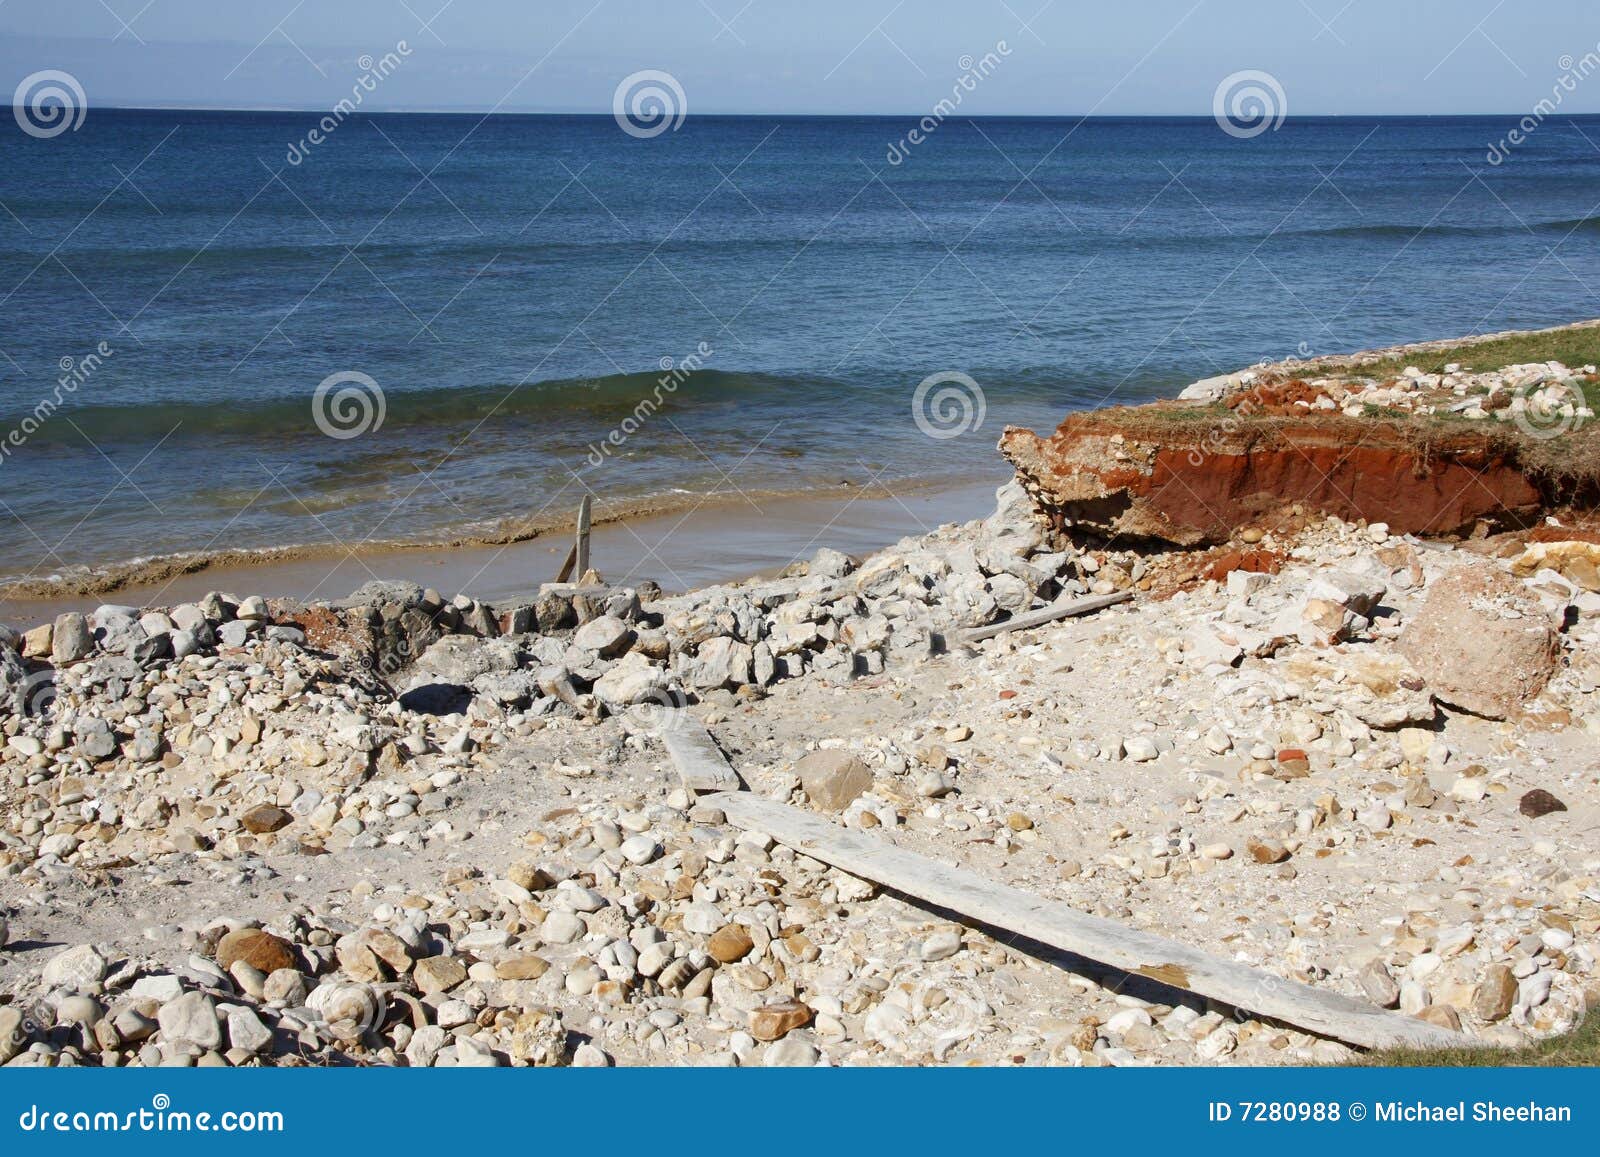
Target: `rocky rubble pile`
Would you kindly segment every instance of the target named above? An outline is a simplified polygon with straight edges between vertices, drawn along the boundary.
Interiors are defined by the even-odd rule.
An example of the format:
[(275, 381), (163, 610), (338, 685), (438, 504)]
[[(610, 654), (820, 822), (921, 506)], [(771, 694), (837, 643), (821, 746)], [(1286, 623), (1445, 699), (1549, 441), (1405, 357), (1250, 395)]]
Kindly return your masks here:
[[(1596, 1000), (1600, 897), (1593, 737), (1600, 733), (1600, 602), (1561, 535), (1450, 548), (1331, 519), (1283, 542), (1258, 532), (1199, 571), (1189, 555), (1089, 549), (1046, 534), (1011, 486), (992, 519), (907, 540), (861, 563), (825, 550), (802, 572), (665, 598), (658, 591), (551, 587), (526, 606), (495, 608), (397, 583), (367, 587), (339, 606), (302, 607), (220, 596), (162, 613), (105, 608), (9, 638), (0, 651), (13, 708), (4, 717), (0, 898), (12, 944), (0, 950), (0, 1059), (9, 1064), (333, 1064), (1297, 1063), (1346, 1057), (1343, 1047), (1149, 982), (1047, 962), (921, 911), (727, 820), (678, 788), (655, 736), (664, 703), (687, 703), (725, 741), (750, 787), (1041, 895), (1496, 1041), (1562, 1031)], [(1091, 617), (963, 645), (954, 633), (1078, 592), (1161, 592)], [(1490, 653), (1451, 642), (1502, 638)]]

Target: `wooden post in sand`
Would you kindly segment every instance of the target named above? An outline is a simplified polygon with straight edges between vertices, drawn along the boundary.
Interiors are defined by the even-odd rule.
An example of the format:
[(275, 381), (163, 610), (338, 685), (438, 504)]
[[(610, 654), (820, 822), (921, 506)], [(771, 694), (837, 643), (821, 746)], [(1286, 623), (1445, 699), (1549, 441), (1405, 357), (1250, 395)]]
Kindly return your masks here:
[(590, 543), (592, 512), (592, 498), (587, 493), (581, 501), (577, 518), (575, 550), (575, 576), (580, 582), (590, 568)]

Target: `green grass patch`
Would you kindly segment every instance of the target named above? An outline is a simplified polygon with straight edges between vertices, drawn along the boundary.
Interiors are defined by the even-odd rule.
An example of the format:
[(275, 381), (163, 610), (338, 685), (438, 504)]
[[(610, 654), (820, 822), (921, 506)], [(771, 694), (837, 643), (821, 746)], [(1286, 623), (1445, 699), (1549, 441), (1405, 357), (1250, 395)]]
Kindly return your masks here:
[(1600, 1015), (1592, 1013), (1572, 1032), (1538, 1041), (1519, 1048), (1470, 1047), (1437, 1049), (1401, 1048), (1373, 1051), (1366, 1054), (1357, 1063), (1362, 1066), (1425, 1067), (1600, 1067)]
[(1438, 349), (1420, 350), (1360, 367), (1360, 376), (1395, 377), (1408, 366), (1430, 373), (1443, 373), (1445, 365), (1458, 364), (1465, 370), (1482, 373), (1511, 365), (1557, 360), (1571, 369), (1590, 364), (1600, 365), (1600, 326), (1573, 326), (1554, 330), (1524, 333), (1483, 341), (1464, 340)]

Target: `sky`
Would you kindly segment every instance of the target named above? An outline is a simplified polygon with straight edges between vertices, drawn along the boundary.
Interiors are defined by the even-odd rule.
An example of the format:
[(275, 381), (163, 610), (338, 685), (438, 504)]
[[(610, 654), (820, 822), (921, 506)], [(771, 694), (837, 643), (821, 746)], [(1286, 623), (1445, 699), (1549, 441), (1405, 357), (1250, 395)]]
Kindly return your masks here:
[(916, 114), (948, 95), (969, 64), (991, 54), (998, 63), (962, 102), (962, 115), (1209, 115), (1223, 77), (1257, 69), (1278, 80), (1288, 115), (1525, 113), (1589, 55), (1595, 72), (1562, 91), (1564, 113), (1600, 113), (1600, 4), (1585, 0), (1125, 0), (487, 0), (0, 0), (0, 84), (16, 87), (41, 69), (65, 70), (81, 84), (91, 105), (325, 109), (348, 94), (368, 63), (392, 52), (400, 63), (364, 99), (362, 109), (608, 113), (621, 79), (641, 70), (665, 71), (678, 81), (688, 113)]

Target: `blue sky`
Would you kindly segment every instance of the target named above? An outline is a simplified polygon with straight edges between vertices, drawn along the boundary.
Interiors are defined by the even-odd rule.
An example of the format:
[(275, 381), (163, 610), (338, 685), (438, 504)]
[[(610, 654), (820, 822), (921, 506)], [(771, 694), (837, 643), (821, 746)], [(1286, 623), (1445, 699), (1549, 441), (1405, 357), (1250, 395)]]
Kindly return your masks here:
[[(1245, 68), (1268, 71), (1283, 85), (1290, 114), (1525, 112), (1551, 91), (1571, 62), (1600, 51), (1600, 5), (1587, 0), (1266, 0), (646, 0), (155, 0), (0, 0), (0, 81), (10, 87), (38, 69), (63, 69), (80, 80), (91, 104), (324, 108), (350, 92), (365, 56), (380, 57), (404, 39), (411, 55), (364, 103), (363, 108), (603, 112), (623, 76), (647, 68), (676, 76), (692, 112), (918, 113), (949, 93), (965, 57), (980, 58), (1004, 40), (1010, 50), (999, 69), (962, 103), (964, 114), (1208, 114), (1220, 78)], [(1565, 94), (1562, 112), (1600, 112), (1600, 72)]]

